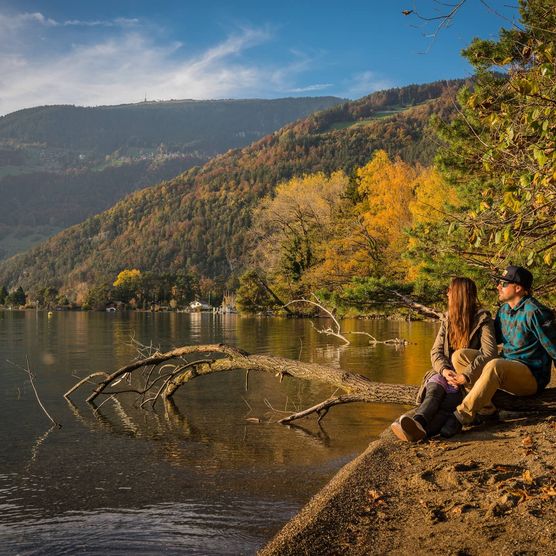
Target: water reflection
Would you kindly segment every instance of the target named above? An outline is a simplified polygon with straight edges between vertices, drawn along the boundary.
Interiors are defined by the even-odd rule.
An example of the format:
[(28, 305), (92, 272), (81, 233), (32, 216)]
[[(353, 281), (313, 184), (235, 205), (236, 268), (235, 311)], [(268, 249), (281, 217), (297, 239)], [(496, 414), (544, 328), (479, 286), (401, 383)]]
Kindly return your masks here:
[[(7, 553), (61, 553), (75, 551), (101, 554), (115, 552), (253, 553), (343, 465), (366, 447), (398, 413), (400, 408), (376, 404), (353, 404), (331, 409), (320, 429), (314, 417), (287, 427), (275, 423), (283, 411), (298, 411), (332, 395), (332, 387), (285, 378), (281, 384), (274, 376), (252, 372), (246, 392), (244, 373), (233, 372), (198, 378), (177, 391), (175, 402), (166, 402), (155, 412), (138, 409), (130, 396), (108, 401), (95, 412), (78, 395), (70, 405), (61, 397), (75, 382), (74, 373), (84, 376), (94, 371), (110, 371), (127, 363), (138, 354), (130, 339), (165, 350), (189, 343), (225, 342), (253, 353), (266, 353), (345, 368), (381, 381), (417, 383), (429, 364), (428, 355), (435, 330), (430, 324), (355, 320), (343, 323), (346, 330), (365, 330), (380, 339), (403, 336), (413, 343), (401, 350), (383, 345), (369, 346), (365, 337), (354, 336), (352, 345), (343, 348), (336, 339), (317, 334), (305, 320), (242, 318), (231, 316), (132, 313), (120, 314), (55, 313), (49, 320), (44, 313), (0, 313), (0, 369), (4, 387), (0, 394), (0, 538)], [(7, 358), (24, 365), (27, 355), (43, 402), (64, 429), (48, 430), (49, 424), (24, 383), (25, 375), (3, 361)], [(245, 421), (249, 417), (261, 420), (257, 423)]]

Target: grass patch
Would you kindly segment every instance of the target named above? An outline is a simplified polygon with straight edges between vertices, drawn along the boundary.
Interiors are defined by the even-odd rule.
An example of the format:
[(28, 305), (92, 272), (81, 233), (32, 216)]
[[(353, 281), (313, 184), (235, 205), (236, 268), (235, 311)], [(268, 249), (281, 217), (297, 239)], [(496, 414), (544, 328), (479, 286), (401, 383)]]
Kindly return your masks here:
[(405, 111), (430, 102), (430, 100), (428, 100), (414, 105), (406, 106), (394, 105), (390, 106), (386, 109), (376, 111), (371, 117), (354, 121), (346, 121), (336, 122), (330, 125), (325, 131), (341, 130), (352, 127), (361, 127), (378, 120), (383, 120)]

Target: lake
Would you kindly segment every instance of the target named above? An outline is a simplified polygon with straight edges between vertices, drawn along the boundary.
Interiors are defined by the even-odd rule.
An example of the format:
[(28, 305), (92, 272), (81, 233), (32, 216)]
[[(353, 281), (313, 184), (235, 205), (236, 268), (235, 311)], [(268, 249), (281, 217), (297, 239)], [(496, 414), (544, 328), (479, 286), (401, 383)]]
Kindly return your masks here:
[[(400, 336), (411, 343), (403, 348), (381, 344), (369, 347), (365, 336), (353, 335), (353, 344), (343, 347), (338, 339), (316, 333), (309, 320), (248, 317), (209, 314), (56, 312), (49, 317), (45, 312), (0, 311), (0, 369), (3, 387), (0, 396), (0, 552), (7, 554), (254, 554), (345, 464), (365, 449), (404, 408), (378, 404), (351, 404), (331, 409), (319, 429), (315, 416), (299, 421), (296, 428), (275, 423), (288, 412), (308, 407), (332, 395), (333, 387), (251, 373), (247, 392), (244, 371), (197, 378), (176, 392), (174, 403), (160, 404), (155, 412), (136, 408), (131, 397), (105, 403), (95, 412), (85, 401), (87, 388), (74, 393), (72, 405), (62, 396), (79, 378), (98, 370), (111, 371), (132, 361), (138, 355), (131, 339), (166, 350), (183, 345), (224, 342), (251, 352), (311, 361), (355, 371), (377, 381), (417, 384), (429, 365), (429, 352), (437, 327), (431, 323), (378, 320), (343, 320), (344, 331), (366, 331), (381, 340)], [(24, 369), (28, 362), (36, 377), (35, 381), (42, 403), (63, 428), (54, 428), (38, 405)], [(261, 419), (260, 424), (246, 420), (253, 416)], [(316, 320), (314, 326), (323, 327), (328, 322)]]

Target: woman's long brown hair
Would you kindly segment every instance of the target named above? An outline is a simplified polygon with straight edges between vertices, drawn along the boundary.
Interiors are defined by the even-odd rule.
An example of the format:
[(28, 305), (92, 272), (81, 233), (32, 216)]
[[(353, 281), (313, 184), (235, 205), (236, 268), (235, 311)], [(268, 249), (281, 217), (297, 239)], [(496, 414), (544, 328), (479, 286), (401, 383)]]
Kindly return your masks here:
[(468, 347), (472, 328), (475, 315), (479, 307), (479, 303), (477, 295), (477, 288), (473, 280), (463, 277), (456, 277), (451, 280), (449, 288), (448, 309), (448, 334), (449, 344), (454, 350)]

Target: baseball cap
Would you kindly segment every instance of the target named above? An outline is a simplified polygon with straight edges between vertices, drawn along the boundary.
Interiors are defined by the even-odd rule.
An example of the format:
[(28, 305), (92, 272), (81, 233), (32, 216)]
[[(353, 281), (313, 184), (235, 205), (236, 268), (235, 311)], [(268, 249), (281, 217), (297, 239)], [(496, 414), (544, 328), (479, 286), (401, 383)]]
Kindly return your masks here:
[(510, 265), (499, 275), (494, 275), (493, 278), (499, 280), (501, 280), (517, 284), (523, 286), (527, 290), (531, 289), (533, 281), (533, 276), (530, 271), (523, 267)]

